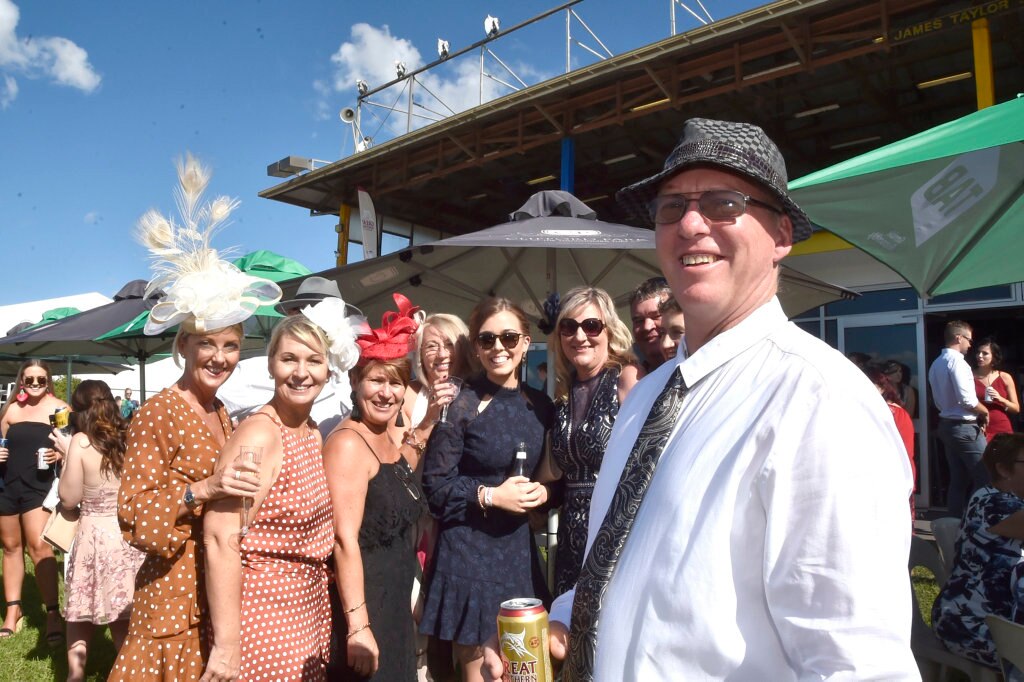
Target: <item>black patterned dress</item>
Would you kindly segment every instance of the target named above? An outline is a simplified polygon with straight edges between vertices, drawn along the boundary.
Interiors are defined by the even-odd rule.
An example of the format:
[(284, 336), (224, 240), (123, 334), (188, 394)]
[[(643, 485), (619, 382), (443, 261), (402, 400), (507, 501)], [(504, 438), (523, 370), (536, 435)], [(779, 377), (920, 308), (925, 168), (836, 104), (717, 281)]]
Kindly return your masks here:
[[(479, 486), (495, 487), (510, 475), (518, 443), (526, 443), (527, 471), (532, 472), (538, 464), (553, 414), (550, 398), (531, 388), (507, 390), (481, 377), (468, 384), (450, 405), (447, 423), (438, 423), (430, 438), (424, 459), (423, 486), (431, 511), (441, 526), (420, 631), (424, 634), (465, 645), (480, 645), (496, 633), (496, 619), (501, 602), (514, 597), (534, 597), (532, 538), (526, 514), (514, 514), (495, 508), (481, 510), (477, 493)], [(483, 411), (480, 403), (489, 400)]]
[(596, 376), (585, 381), (574, 380), (568, 398), (558, 404), (555, 425), (552, 436), (552, 457), (563, 473), (565, 496), (559, 515), (558, 545), (555, 564), (555, 597), (575, 586), (584, 559), (591, 497), (611, 431), (619, 409), (618, 390), (619, 368), (606, 368)]

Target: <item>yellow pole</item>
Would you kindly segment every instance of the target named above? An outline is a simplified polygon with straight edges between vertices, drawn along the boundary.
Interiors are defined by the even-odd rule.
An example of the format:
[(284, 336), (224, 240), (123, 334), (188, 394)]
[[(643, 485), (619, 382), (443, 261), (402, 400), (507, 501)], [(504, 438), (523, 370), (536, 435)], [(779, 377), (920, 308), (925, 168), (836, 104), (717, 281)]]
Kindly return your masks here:
[(347, 264), (347, 249), (349, 237), (349, 232), (348, 228), (349, 224), (351, 209), (347, 204), (341, 204), (339, 215), (339, 222), (335, 229), (338, 235), (337, 241), (336, 260), (336, 266), (340, 267)]
[(978, 110), (991, 106), (995, 103), (991, 44), (988, 21), (983, 18), (972, 22), (972, 35), (977, 101)]

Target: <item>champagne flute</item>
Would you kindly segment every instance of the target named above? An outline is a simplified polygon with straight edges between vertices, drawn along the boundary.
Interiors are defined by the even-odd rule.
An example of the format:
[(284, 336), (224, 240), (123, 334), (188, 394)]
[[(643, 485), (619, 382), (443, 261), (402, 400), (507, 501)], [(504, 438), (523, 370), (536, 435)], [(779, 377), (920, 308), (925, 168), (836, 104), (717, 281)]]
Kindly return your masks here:
[[(243, 462), (255, 464), (258, 469), (261, 462), (262, 454), (262, 447), (258, 446), (246, 446), (244, 445), (240, 447), (240, 452), (239, 456)], [(242, 497), (243, 521), (240, 531), (241, 536), (245, 535), (248, 529), (249, 521), (248, 515), (253, 501), (251, 497)]]
[[(452, 397), (452, 401), (456, 398), (461, 389), (463, 382), (459, 377), (449, 376), (447, 380), (454, 388), (454, 392)], [(441, 407), (441, 413), (439, 423), (447, 423), (447, 415), (450, 402)]]

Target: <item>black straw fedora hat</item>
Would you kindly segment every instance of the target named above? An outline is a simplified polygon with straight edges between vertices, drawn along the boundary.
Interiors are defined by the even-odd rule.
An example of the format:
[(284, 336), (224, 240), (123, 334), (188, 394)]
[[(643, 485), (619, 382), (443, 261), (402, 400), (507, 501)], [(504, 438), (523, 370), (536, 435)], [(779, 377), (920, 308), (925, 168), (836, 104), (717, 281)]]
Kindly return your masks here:
[(809, 238), (811, 231), (811, 223), (807, 216), (789, 196), (786, 166), (780, 150), (761, 128), (752, 124), (696, 118), (692, 118), (685, 123), (682, 138), (666, 160), (662, 171), (646, 179), (622, 189), (616, 195), (617, 201), (633, 215), (651, 224), (648, 203), (654, 199), (661, 184), (670, 177), (692, 166), (715, 166), (743, 176), (762, 185), (778, 198), (793, 223), (793, 243)]

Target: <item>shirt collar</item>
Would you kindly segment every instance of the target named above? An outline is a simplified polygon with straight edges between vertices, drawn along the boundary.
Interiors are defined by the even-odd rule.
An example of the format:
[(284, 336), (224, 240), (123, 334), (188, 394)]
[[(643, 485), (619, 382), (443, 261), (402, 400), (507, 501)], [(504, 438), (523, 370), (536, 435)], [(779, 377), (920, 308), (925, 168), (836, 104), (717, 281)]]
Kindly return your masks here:
[(760, 342), (788, 322), (787, 318), (776, 296), (754, 311), (735, 326), (713, 337), (692, 355), (682, 351), (677, 356), (677, 362), (687, 387), (693, 387), (702, 379), (741, 353)]

